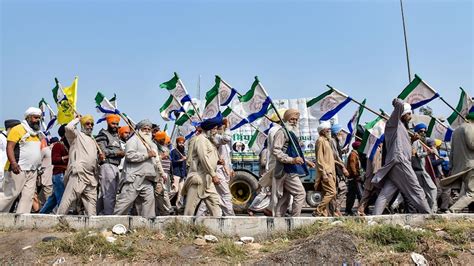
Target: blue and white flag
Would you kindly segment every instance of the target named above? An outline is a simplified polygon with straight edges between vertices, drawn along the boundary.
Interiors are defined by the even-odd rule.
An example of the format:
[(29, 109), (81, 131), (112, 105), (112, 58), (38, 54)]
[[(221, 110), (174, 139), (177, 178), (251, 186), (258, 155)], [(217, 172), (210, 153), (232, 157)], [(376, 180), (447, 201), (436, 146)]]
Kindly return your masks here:
[(410, 83), (400, 94), (397, 98), (401, 99), (410, 104), (413, 110), (418, 108), (426, 104), (439, 97), (439, 94), (433, 89), (424, 81), (420, 77), (415, 74), (415, 77)]
[(241, 102), (243, 110), (248, 114), (246, 118), (249, 123), (251, 123), (259, 118), (263, 117), (266, 113), (271, 103), (271, 100), (262, 86), (257, 77), (255, 77), (255, 80), (252, 85), (251, 88), (245, 95), (239, 96), (239, 101)]
[(351, 143), (354, 138), (356, 130), (357, 132), (357, 127), (358, 125), (363, 112), (366, 101), (366, 99), (364, 99), (362, 103), (351, 119), (348, 123), (347, 128), (348, 126), (348, 133), (346, 137), (345, 143), (344, 143), (343, 147), (345, 147), (351, 144)]
[(160, 83), (160, 88), (164, 88), (165, 89), (178, 101), (182, 104), (186, 103), (187, 102), (191, 102), (191, 98), (186, 89), (183, 83), (179, 78), (176, 72), (175, 71), (173, 78), (170, 80), (161, 84)]
[(331, 88), (327, 91), (317, 97), (307, 101), (307, 105), (308, 111), (312, 116), (319, 119), (319, 121), (325, 121), (329, 120), (351, 101), (351, 98), (338, 92), (338, 91)]

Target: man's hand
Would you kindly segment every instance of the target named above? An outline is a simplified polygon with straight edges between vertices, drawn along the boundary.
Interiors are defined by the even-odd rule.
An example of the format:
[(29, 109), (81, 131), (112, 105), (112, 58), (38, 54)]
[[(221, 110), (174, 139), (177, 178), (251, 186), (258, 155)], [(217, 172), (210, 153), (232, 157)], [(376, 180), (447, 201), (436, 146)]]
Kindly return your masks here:
[(219, 180), (218, 176), (214, 176), (212, 177), (212, 181), (215, 185), (219, 185), (220, 183), (220, 178)]
[(150, 158), (158, 156), (157, 155), (155, 152), (156, 151), (150, 150), (148, 150), (148, 157)]
[(169, 157), (169, 155), (165, 153), (161, 155), (161, 159), (163, 160), (164, 159), (168, 159)]
[(15, 162), (14, 162), (12, 163), (11, 164), (11, 169), (14, 174), (19, 174), (21, 171), (21, 169), (19, 165)]
[(165, 173), (163, 173), (162, 176), (163, 182), (166, 183), (168, 179), (168, 175)]
[(116, 152), (116, 156), (119, 157), (124, 157), (125, 155), (125, 151), (119, 150), (121, 151)]
[(224, 165), (224, 160), (223, 159), (219, 159), (217, 162), (218, 165)]
[(295, 157), (294, 159), (293, 157), (293, 161), (292, 164), (299, 165), (303, 164), (304, 162), (304, 160), (300, 157)]
[(181, 161), (186, 161), (187, 157), (186, 156), (182, 156)]
[(99, 153), (99, 161), (101, 162), (105, 160), (105, 158), (106, 158), (104, 153)]
[(314, 165), (316, 164), (310, 161), (306, 161), (306, 165), (307, 164), (309, 168), (315, 168), (316, 165)]
[(348, 171), (344, 166), (342, 170), (343, 170), (343, 174), (346, 178), (347, 177), (349, 176), (349, 172)]

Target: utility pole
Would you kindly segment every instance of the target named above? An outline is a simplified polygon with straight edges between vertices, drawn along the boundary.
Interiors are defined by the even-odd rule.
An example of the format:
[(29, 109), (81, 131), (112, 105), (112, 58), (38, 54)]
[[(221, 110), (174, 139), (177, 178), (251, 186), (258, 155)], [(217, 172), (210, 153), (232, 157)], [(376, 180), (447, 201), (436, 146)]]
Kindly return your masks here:
[(407, 66), (408, 72), (408, 78), (409, 84), (411, 81), (411, 74), (409, 56), (407, 40), (407, 37), (405, 21), (404, 17), (403, 0), (400, 0), (401, 13), (402, 19), (403, 28), (404, 36), (405, 47), (406, 55)]

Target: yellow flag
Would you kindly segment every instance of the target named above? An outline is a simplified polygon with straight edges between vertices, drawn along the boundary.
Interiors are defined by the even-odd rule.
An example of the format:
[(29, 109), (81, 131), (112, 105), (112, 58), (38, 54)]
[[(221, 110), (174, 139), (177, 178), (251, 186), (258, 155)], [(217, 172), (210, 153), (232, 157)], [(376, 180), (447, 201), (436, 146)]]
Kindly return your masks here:
[[(68, 123), (72, 120), (74, 119), (75, 115), (74, 111), (76, 108), (77, 95), (77, 91), (78, 77), (75, 77), (75, 78), (71, 86), (67, 87), (65, 87), (61, 90), (64, 92), (64, 97), (59, 98), (60, 102), (58, 104), (58, 124), (64, 124)], [(58, 93), (61, 94), (61, 92)]]

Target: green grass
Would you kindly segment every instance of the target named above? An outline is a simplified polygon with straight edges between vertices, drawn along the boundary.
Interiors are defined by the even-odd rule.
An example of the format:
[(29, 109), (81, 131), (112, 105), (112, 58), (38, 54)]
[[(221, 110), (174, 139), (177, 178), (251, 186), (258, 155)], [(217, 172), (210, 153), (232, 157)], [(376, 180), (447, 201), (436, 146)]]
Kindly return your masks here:
[(48, 242), (43, 242), (39, 243), (38, 247), (42, 254), (47, 256), (50, 255), (56, 255), (60, 253), (66, 253), (80, 257), (85, 262), (89, 262), (89, 258), (92, 256), (97, 256), (102, 257), (108, 255), (112, 255), (117, 258), (131, 258), (136, 254), (137, 250), (131, 245), (127, 246), (122, 241), (118, 240), (114, 243), (108, 242), (105, 237), (99, 234), (90, 234), (86, 231), (81, 231), (70, 236)]
[(198, 225), (180, 222), (180, 221), (176, 219), (172, 222), (166, 225), (165, 228), (166, 235), (169, 237), (175, 237), (194, 238), (198, 235), (202, 235), (206, 234), (210, 231), (209, 230), (206, 226), (199, 224)]
[(217, 255), (230, 258), (234, 261), (239, 261), (245, 258), (246, 256), (246, 252), (243, 246), (237, 245), (231, 240), (233, 239), (223, 239), (215, 245), (215, 250), (217, 254)]

